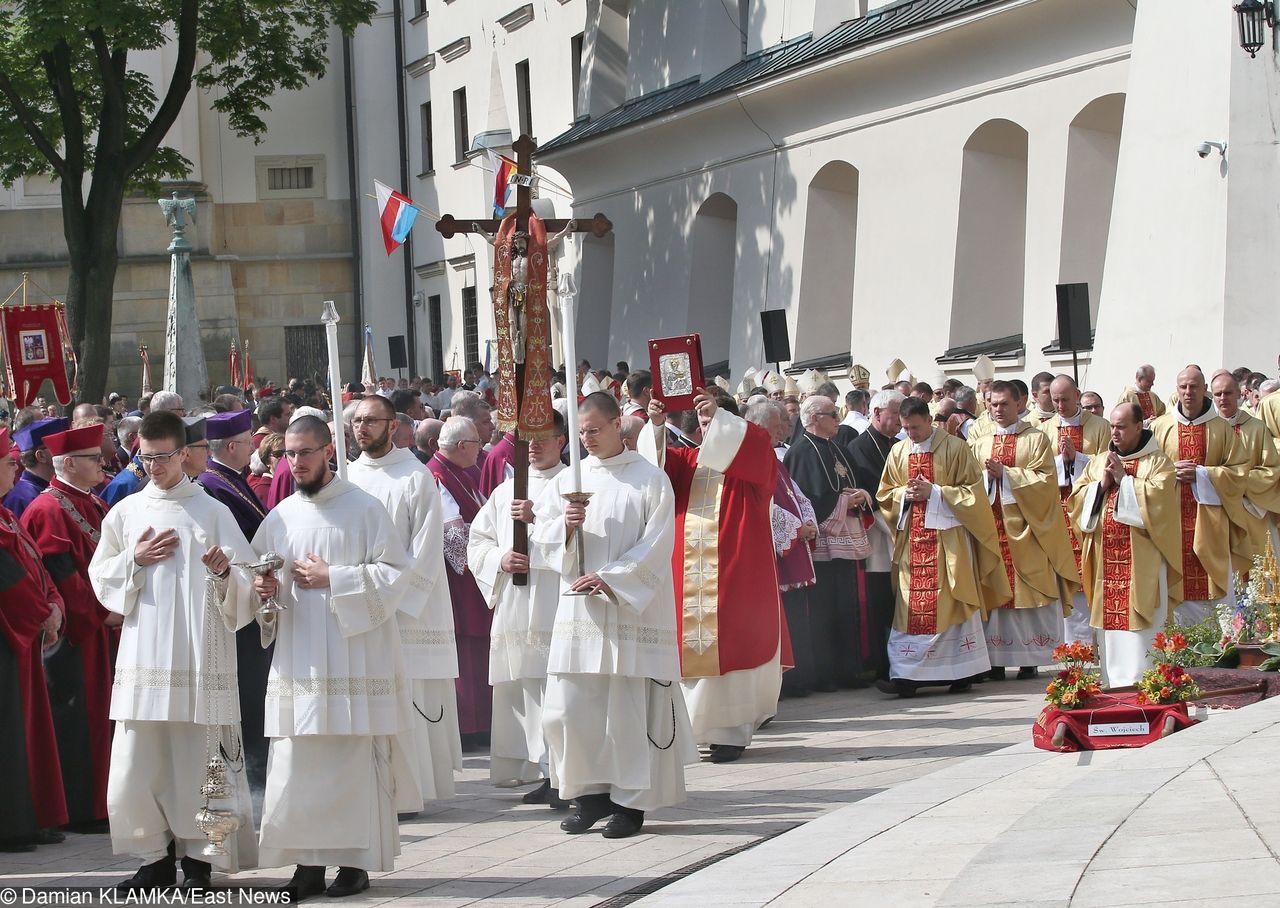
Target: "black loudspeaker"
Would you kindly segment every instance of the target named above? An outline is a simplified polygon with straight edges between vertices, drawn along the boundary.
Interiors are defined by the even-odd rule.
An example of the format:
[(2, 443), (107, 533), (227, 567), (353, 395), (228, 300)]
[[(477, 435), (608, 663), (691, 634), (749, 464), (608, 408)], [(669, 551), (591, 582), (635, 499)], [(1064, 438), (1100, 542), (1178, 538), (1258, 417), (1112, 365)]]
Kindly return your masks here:
[(1057, 304), (1058, 349), (1066, 351), (1082, 351), (1092, 349), (1088, 283), (1072, 283), (1056, 285)]
[(786, 311), (782, 309), (764, 310), (760, 312), (765, 352), (764, 361), (774, 363), (791, 362), (791, 353), (786, 316)]
[(406, 339), (404, 335), (388, 336), (389, 354), (389, 368), (393, 370), (408, 368), (406, 345)]

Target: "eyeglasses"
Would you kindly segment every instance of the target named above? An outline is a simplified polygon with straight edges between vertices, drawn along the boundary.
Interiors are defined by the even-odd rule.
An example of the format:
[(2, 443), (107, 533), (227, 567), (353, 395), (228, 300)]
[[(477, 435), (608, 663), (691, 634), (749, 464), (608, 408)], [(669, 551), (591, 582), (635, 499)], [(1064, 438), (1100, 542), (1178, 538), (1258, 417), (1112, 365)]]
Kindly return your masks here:
[(191, 448), (199, 448), (208, 449), (210, 445), (206, 442), (198, 442), (194, 443), (191, 443), (185, 446)]
[(351, 419), (350, 424), (354, 427), (359, 427), (365, 425), (371, 425), (382, 422), (390, 422), (397, 421), (393, 418), (358, 417)]
[(279, 458), (285, 456), (285, 451), (282, 449), (273, 449), (267, 452), (268, 458)]
[(470, 444), (474, 444), (479, 445), (481, 444), (480, 440), (476, 439), (466, 439), (457, 442), (457, 445), (460, 446)]
[(836, 416), (835, 411), (819, 411), (814, 415), (821, 416), (825, 416), (835, 418)]
[(64, 460), (67, 459), (100, 459), (102, 455), (95, 453), (83, 453), (79, 454), (69, 454), (63, 455)]
[(164, 464), (169, 462), (171, 458), (180, 453), (182, 449), (180, 448), (173, 451), (165, 453), (145, 454), (138, 454), (139, 459), (146, 465)]
[(308, 458), (325, 449), (319, 447), (306, 448), (295, 450), (286, 450), (282, 452), (284, 457), (290, 460), (296, 460), (300, 458)]

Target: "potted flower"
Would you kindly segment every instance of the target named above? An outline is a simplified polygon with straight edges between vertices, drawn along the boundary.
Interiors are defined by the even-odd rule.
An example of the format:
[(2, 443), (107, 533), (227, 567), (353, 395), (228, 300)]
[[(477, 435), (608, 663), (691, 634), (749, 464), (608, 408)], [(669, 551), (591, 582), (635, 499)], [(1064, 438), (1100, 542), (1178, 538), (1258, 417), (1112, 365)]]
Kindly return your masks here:
[(1184, 661), (1184, 654), (1188, 649), (1186, 639), (1178, 633), (1167, 636), (1163, 633), (1157, 633), (1150, 654), (1157, 664), (1142, 675), (1137, 685), (1139, 693), (1138, 700), (1139, 705), (1159, 705), (1179, 703), (1197, 698), (1201, 694), (1193, 678), (1179, 663)]
[(1077, 642), (1058, 646), (1053, 652), (1053, 662), (1063, 667), (1054, 675), (1046, 689), (1046, 702), (1062, 711), (1079, 708), (1092, 698), (1101, 694), (1100, 674), (1091, 667), (1096, 664), (1095, 652), (1091, 645)]

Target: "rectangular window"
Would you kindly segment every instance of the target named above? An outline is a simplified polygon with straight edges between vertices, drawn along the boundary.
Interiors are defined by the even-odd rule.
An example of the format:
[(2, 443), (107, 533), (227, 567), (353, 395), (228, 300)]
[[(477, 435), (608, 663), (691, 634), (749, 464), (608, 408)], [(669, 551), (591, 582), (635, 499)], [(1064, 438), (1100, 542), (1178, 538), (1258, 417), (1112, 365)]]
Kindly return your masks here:
[(473, 286), (462, 289), (463, 312), (464, 354), (465, 363), (468, 367), (473, 363), (480, 361), (479, 348), (477, 298), (477, 289)]
[(579, 115), (579, 97), (581, 85), (582, 64), (584, 40), (584, 33), (579, 33), (571, 38), (571, 72), (572, 108), (575, 121)]
[(453, 93), (454, 116), (455, 130), (455, 159), (459, 162), (464, 160), (469, 150), (470, 138), (467, 111), (467, 102), (466, 87), (457, 89)]
[(437, 294), (428, 296), (428, 307), (431, 353), (431, 375), (438, 378), (443, 378), (445, 368), (443, 350), (443, 336), (441, 296)]
[(518, 107), (519, 130), (522, 135), (533, 135), (531, 116), (532, 112), (529, 61), (525, 60), (516, 64), (516, 88)]
[(325, 181), (325, 160), (323, 156), (260, 156), (255, 158), (256, 185), (259, 200), (291, 198), (323, 198), (326, 192)]
[(414, 5), (414, 18), (420, 17), (426, 14), (427, 10), (426, 6), (427, 4), (427, 0), (415, 0)]
[(420, 104), (421, 156), (421, 173), (429, 173), (434, 171), (434, 161), (431, 102)]

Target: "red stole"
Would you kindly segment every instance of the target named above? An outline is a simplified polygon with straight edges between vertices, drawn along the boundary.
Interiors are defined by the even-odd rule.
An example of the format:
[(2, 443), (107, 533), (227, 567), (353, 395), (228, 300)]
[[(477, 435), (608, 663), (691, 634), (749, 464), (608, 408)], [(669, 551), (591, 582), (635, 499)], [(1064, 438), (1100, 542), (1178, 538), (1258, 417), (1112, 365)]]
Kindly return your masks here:
[[(937, 609), (940, 591), (940, 573), (938, 563), (938, 531), (924, 526), (927, 502), (912, 502), (908, 531), (910, 567), (910, 588), (906, 597), (908, 608), (908, 635), (932, 635), (937, 633)], [(932, 483), (934, 479), (934, 464), (931, 452), (909, 454), (908, 475), (912, 478), (920, 478)]]
[[(1207, 573), (1193, 549), (1198, 507), (1192, 483), (1180, 483), (1180, 513), (1182, 536), (1182, 569), (1184, 589), (1184, 599), (1194, 601), (1210, 599)], [(1191, 461), (1204, 466), (1207, 452), (1207, 430), (1205, 424), (1195, 425), (1178, 423), (1178, 459)]]

